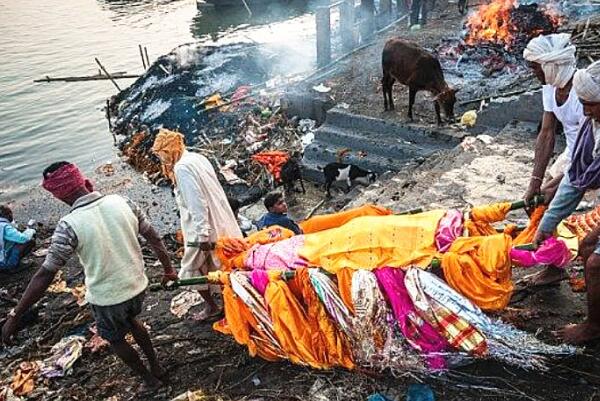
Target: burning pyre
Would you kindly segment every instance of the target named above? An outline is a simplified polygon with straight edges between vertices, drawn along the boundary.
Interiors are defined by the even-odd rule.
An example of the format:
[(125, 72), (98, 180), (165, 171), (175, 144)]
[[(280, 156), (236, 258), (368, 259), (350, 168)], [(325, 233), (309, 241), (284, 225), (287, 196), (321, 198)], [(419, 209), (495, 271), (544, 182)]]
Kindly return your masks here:
[(502, 45), (508, 49), (522, 49), (530, 39), (539, 35), (556, 32), (561, 22), (561, 16), (551, 7), (535, 3), (529, 4), (519, 4), (519, 0), (495, 0), (488, 4), (480, 6), (478, 10), (470, 15), (466, 23), (467, 32), (465, 38), (465, 43), (472, 46), (481, 43), (492, 43)]

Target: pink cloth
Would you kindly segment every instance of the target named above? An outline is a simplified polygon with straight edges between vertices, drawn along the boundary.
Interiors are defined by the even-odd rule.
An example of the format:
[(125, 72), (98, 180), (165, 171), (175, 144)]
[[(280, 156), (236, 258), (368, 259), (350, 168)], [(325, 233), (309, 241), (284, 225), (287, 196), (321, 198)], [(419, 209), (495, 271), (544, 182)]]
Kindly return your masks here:
[(269, 282), (269, 278), (267, 272), (264, 270), (255, 269), (257, 270), (252, 270), (251, 275), (251, 282), (253, 286), (260, 294), (264, 296), (267, 286)]
[(414, 306), (404, 283), (405, 274), (403, 270), (389, 267), (386, 267), (375, 270), (375, 274), (379, 283), (388, 301), (391, 306), (400, 329), (406, 339), (412, 346), (426, 354), (429, 367), (436, 370), (445, 369), (446, 363), (442, 355), (431, 354), (445, 351), (448, 347), (448, 342), (428, 323), (419, 317)]
[(294, 269), (300, 267), (306, 267), (307, 263), (298, 256), (299, 250), (304, 244), (304, 235), (297, 235), (290, 238), (280, 241), (263, 245), (256, 245), (249, 250), (245, 262), (246, 268), (250, 269), (273, 270), (271, 269), (284, 270)]
[(84, 176), (75, 164), (67, 164), (53, 172), (48, 174), (42, 181), (42, 187), (53, 194), (57, 199), (66, 199), (77, 190), (81, 188), (85, 188), (92, 193), (93, 189), (93, 185), (91, 181)]
[(551, 237), (542, 243), (537, 250), (531, 251), (525, 250), (511, 249), (510, 253), (510, 257), (513, 263), (523, 267), (532, 267), (538, 265), (552, 265), (558, 267), (563, 268), (571, 261), (571, 253), (564, 241)]
[(439, 223), (435, 236), (435, 240), (436, 248), (441, 252), (446, 252), (455, 240), (463, 234), (463, 215), (459, 210), (453, 209), (449, 209)]

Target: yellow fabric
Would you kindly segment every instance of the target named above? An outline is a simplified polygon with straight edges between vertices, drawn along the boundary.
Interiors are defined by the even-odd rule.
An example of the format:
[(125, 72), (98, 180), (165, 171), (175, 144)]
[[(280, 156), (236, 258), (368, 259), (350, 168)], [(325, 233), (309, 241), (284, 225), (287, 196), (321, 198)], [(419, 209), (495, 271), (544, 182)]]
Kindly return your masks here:
[(280, 358), (272, 347), (269, 346), (269, 340), (262, 333), (258, 322), (246, 304), (236, 295), (231, 287), (228, 274), (221, 274), (221, 281), (223, 285), (222, 293), (224, 306), (225, 318), (213, 324), (213, 329), (227, 335), (232, 335), (239, 344), (246, 345), (251, 356), (257, 355), (266, 360), (271, 361), (278, 361)]
[(502, 234), (464, 238), (457, 238), (449, 249), (442, 257), (442, 266), (446, 282), (453, 288), (466, 297), (485, 311), (498, 311), (503, 309), (508, 303), (512, 294), (513, 286), (511, 279), (511, 263), (509, 255), (512, 244), (510, 236)]
[(446, 211), (436, 210), (413, 215), (391, 216), (367, 216), (355, 218), (341, 227), (305, 235), (305, 242), (298, 255), (305, 259), (311, 266), (319, 266), (331, 273), (337, 273), (341, 268), (364, 269), (370, 270), (383, 266), (402, 267), (412, 265), (423, 267), (428, 266), (436, 252), (434, 237), (437, 226)]
[(574, 260), (578, 256), (579, 244), (579, 240), (576, 234), (575, 235), (563, 221), (557, 226), (557, 237), (565, 242), (567, 246), (570, 251), (572, 256), (571, 260)]
[(185, 149), (184, 137), (180, 133), (163, 128), (159, 132), (156, 137), (153, 145), (152, 150), (161, 160), (161, 168), (163, 175), (174, 183), (176, 182), (174, 172), (174, 165), (180, 160)]
[(380, 206), (369, 204), (365, 204), (365, 205), (345, 211), (336, 213), (316, 216), (299, 223), (300, 228), (304, 234), (308, 234), (333, 228), (339, 227), (357, 217), (366, 216), (379, 216), (393, 214), (390, 210)]

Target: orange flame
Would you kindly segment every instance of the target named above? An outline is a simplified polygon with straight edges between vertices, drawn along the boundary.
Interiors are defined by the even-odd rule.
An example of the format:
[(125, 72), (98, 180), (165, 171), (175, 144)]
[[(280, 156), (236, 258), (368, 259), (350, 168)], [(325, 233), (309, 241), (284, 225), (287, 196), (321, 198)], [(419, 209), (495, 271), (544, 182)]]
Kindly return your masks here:
[(466, 25), (469, 30), (466, 40), (466, 44), (473, 45), (481, 41), (508, 44), (512, 42), (511, 23), (510, 13), (518, 4), (518, 0), (493, 0), (490, 4), (482, 5), (476, 12), (469, 16)]

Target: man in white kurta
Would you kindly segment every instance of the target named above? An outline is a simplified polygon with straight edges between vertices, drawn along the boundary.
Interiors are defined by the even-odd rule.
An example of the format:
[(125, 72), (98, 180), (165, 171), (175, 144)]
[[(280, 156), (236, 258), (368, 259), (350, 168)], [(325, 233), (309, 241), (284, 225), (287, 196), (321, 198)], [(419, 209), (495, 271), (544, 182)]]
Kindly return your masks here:
[[(175, 184), (176, 201), (180, 211), (181, 226), (185, 243), (184, 253), (179, 274), (180, 279), (205, 275), (210, 271), (218, 270), (220, 266), (218, 259), (214, 254), (214, 245), (220, 237), (229, 237), (242, 238), (242, 234), (216, 173), (208, 159), (197, 153), (192, 153), (185, 150), (181, 134), (170, 131), (164, 130), (157, 135), (155, 142), (154, 150), (161, 160), (167, 174)], [(197, 287), (208, 306), (196, 317), (201, 320), (217, 315), (220, 311), (211, 294), (208, 285), (201, 285)]]

